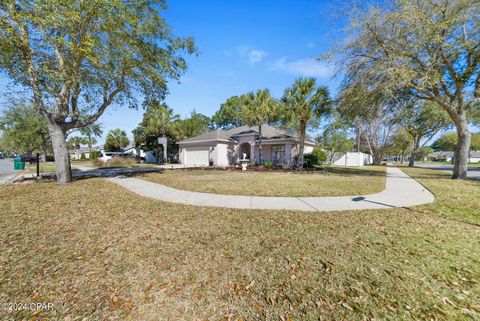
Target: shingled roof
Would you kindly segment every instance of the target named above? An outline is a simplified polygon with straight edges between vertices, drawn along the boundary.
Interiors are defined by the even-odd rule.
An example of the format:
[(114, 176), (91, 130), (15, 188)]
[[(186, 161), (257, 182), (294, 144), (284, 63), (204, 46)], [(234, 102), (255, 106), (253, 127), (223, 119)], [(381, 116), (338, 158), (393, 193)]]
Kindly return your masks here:
[[(235, 142), (237, 141), (236, 136), (246, 135), (251, 134), (259, 135), (259, 131), (258, 126), (243, 126), (224, 131), (225, 130), (217, 130), (204, 133), (194, 137), (189, 138), (178, 143), (198, 142), (205, 141), (228, 141)], [(289, 134), (287, 131), (270, 126), (265, 124), (266, 125), (262, 125), (262, 139), (266, 140), (273, 139), (280, 139), (291, 138), (296, 139), (295, 135)]]

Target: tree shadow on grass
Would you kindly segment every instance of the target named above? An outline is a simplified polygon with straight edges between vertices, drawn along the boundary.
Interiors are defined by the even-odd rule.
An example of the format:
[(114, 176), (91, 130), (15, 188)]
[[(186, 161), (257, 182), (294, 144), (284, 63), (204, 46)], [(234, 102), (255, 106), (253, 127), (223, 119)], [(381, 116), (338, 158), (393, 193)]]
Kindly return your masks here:
[(370, 176), (385, 176), (386, 172), (384, 171), (371, 169), (367, 169), (368, 167), (357, 168), (353, 167), (325, 167), (323, 171), (323, 172), (331, 174), (345, 175), (349, 176), (353, 175)]
[(143, 168), (135, 167), (111, 167), (109, 168), (103, 168), (99, 169), (85, 170), (73, 173), (73, 178), (75, 181), (88, 179), (93, 178), (111, 178), (119, 176), (133, 177), (138, 176), (142, 176), (149, 173), (163, 173), (166, 169), (161, 168), (141, 167)]

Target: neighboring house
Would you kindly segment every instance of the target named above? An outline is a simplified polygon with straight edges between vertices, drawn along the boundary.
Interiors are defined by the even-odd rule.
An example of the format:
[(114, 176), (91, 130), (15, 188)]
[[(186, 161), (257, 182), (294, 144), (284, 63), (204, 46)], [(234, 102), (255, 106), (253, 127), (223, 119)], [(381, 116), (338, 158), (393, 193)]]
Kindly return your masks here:
[(86, 159), (90, 159), (90, 149), (87, 147), (81, 147), (81, 148), (69, 151), (70, 159), (77, 160), (83, 159), (82, 158), (82, 153)]
[(373, 163), (373, 159), (372, 155), (364, 153), (358, 152), (347, 152), (340, 157), (334, 161), (333, 160), (332, 165), (345, 166), (360, 166), (369, 165)]
[(156, 158), (152, 151), (145, 151), (142, 149), (131, 144), (123, 150), (123, 154), (130, 155), (134, 157), (138, 157), (142, 159), (147, 163), (154, 163), (156, 162)]
[(430, 158), (435, 161), (442, 161), (451, 162), (453, 161), (454, 153), (453, 151), (437, 151), (429, 155)]
[(480, 162), (480, 151), (474, 151), (476, 152), (471, 151), (469, 157), (470, 157), (469, 160), (470, 163), (476, 163)]
[[(190, 166), (226, 166), (238, 164), (240, 159), (242, 159), (244, 154), (246, 159), (253, 163), (259, 163), (259, 135), (258, 126), (243, 126), (229, 130), (218, 130), (209, 132), (178, 142), (179, 146), (179, 163)], [(282, 164), (288, 166), (292, 163), (294, 156), (297, 154), (299, 141), (297, 137), (284, 131), (268, 125), (262, 125), (262, 161), (271, 161), (276, 164)], [(306, 141), (305, 144), (304, 153), (308, 153), (313, 152), (314, 142)]]
[[(429, 158), (431, 158), (435, 161), (441, 161), (452, 162), (453, 164), (454, 156), (454, 152), (452, 151), (438, 151), (431, 154), (429, 154)], [(480, 162), (480, 151), (471, 151), (469, 154), (469, 163), (476, 163)]]

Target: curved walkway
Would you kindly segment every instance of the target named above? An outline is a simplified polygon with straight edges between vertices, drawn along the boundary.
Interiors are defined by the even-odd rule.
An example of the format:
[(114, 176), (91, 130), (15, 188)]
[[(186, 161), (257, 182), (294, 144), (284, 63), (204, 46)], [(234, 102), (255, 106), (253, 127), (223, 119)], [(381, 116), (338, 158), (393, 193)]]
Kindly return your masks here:
[(388, 166), (386, 176), (386, 189), (379, 193), (367, 195), (328, 197), (267, 197), (226, 195), (194, 192), (177, 189), (139, 179), (122, 176), (107, 179), (139, 195), (163, 201), (198, 206), (207, 206), (243, 209), (263, 209), (286, 210), (315, 211), (332, 211), (378, 209), (401, 207), (407, 207), (434, 202), (435, 196), (422, 185), (396, 167)]

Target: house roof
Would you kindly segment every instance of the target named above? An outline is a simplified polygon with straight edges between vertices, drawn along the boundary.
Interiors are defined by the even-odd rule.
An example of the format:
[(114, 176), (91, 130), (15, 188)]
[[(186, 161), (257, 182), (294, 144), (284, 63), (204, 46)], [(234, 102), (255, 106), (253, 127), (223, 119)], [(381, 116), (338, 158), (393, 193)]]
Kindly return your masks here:
[[(211, 141), (217, 141), (238, 142), (238, 137), (244, 135), (259, 135), (259, 130), (258, 126), (243, 126), (235, 128), (228, 130), (217, 130), (204, 133), (194, 137), (189, 138), (185, 140), (178, 142), (179, 144), (186, 143), (204, 142)], [(273, 127), (269, 125), (264, 124), (262, 127), (262, 140), (270, 140), (293, 139), (297, 139), (296, 136), (291, 134), (284, 130)]]
[(450, 157), (454, 156), (454, 152), (452, 151), (437, 151), (432, 154), (436, 156), (437, 157)]

